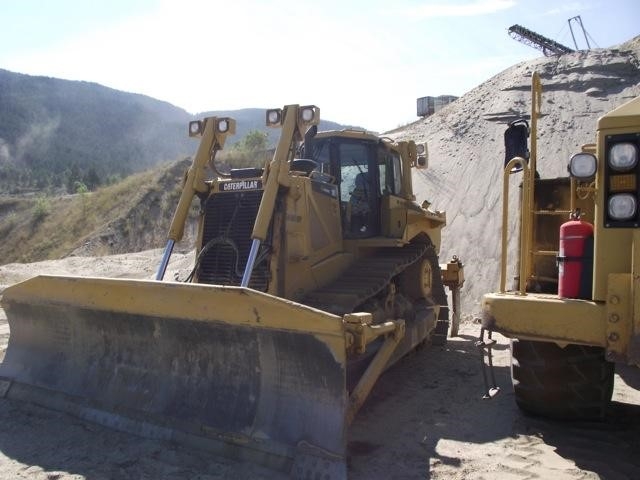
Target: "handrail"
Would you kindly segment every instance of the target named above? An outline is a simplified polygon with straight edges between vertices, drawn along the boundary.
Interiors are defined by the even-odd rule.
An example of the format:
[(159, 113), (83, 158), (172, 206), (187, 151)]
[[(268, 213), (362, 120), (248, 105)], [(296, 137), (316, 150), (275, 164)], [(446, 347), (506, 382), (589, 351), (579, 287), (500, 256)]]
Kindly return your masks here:
[(532, 76), (531, 97), (531, 117), (530, 121), (531, 123), (530, 144), (531, 142), (529, 164), (532, 171), (536, 173), (537, 165), (537, 121), (541, 114), (542, 92), (542, 87), (539, 75), (537, 72), (533, 72)]
[(530, 249), (531, 216), (528, 214), (531, 210), (530, 202), (531, 182), (531, 172), (527, 160), (521, 157), (515, 157), (507, 163), (504, 169), (503, 178), (503, 206), (501, 260), (501, 268), (500, 291), (503, 294), (506, 290), (506, 283), (508, 248), (507, 228), (508, 224), (509, 177), (513, 168), (518, 166), (522, 167), (523, 177), (521, 206), (520, 241), (519, 290), (520, 294), (525, 295), (526, 281), (529, 275), (528, 253)]
[(533, 233), (533, 211), (535, 180), (532, 176), (536, 174), (537, 152), (537, 121), (540, 116), (542, 93), (542, 87), (538, 72), (533, 72), (532, 76), (531, 97), (531, 130), (530, 134), (531, 140), (530, 152), (528, 161), (521, 157), (514, 157), (506, 165), (504, 171), (503, 196), (502, 259), (501, 269), (500, 292), (504, 293), (506, 289), (507, 251), (508, 196), (509, 186), (509, 178), (512, 168), (516, 166), (522, 167), (523, 175), (521, 206), (519, 265), (519, 290), (520, 295), (526, 295), (526, 283), (531, 273), (533, 260), (532, 255)]

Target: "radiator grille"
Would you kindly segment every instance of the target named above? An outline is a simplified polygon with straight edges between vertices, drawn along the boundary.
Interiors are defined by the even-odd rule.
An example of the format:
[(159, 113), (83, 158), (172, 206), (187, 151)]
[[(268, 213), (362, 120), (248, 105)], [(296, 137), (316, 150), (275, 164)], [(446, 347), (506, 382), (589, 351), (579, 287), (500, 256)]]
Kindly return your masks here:
[[(225, 193), (219, 193), (212, 196), (206, 201), (203, 231), (203, 249), (205, 253), (200, 263), (198, 274), (198, 279), (200, 283), (234, 286), (240, 285), (251, 247), (251, 235), (255, 220), (262, 196), (262, 190)], [(261, 291), (267, 291), (269, 276), (269, 260), (268, 256), (255, 265), (249, 287)], [(263, 253), (268, 246), (264, 245), (258, 255), (258, 259), (264, 257)]]

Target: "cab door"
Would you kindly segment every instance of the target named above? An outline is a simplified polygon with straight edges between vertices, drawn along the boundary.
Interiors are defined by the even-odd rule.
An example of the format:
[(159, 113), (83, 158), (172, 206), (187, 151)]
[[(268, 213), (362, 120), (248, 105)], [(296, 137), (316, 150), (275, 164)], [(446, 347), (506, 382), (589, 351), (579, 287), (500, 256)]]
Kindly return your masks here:
[(401, 197), (402, 189), (402, 164), (401, 159), (398, 153), (380, 147), (378, 150), (378, 160), (377, 164), (378, 174), (380, 181), (381, 235), (386, 237), (395, 238), (402, 238), (407, 224), (407, 217), (406, 200)]
[(343, 232), (343, 238), (368, 238), (380, 235), (380, 195), (375, 143), (368, 141), (364, 142), (351, 139), (343, 139), (335, 145), (339, 168), (340, 182), (340, 198)]

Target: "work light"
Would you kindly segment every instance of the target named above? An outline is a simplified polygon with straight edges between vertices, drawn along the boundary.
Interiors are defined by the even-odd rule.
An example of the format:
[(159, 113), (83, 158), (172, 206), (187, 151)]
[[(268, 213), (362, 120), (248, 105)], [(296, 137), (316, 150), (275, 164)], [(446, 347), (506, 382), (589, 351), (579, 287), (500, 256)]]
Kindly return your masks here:
[(609, 165), (614, 171), (625, 172), (633, 169), (638, 164), (638, 151), (637, 146), (630, 142), (623, 142), (612, 145), (609, 154)]
[(203, 128), (203, 122), (199, 120), (195, 121), (193, 121), (189, 122), (189, 126), (188, 128), (189, 132), (189, 136), (198, 136), (202, 134)]
[(219, 118), (217, 125), (217, 129), (219, 133), (223, 133), (227, 132), (229, 128), (229, 124), (228, 119), (224, 118), (220, 119)]
[(585, 153), (579, 153), (572, 156), (569, 163), (569, 171), (571, 176), (584, 181), (592, 179), (595, 175), (597, 168), (597, 159), (593, 154)]
[(611, 219), (619, 221), (630, 220), (635, 216), (637, 208), (636, 199), (634, 195), (626, 193), (621, 194), (617, 194), (610, 197), (608, 201), (608, 212)]
[(315, 113), (313, 107), (302, 107), (301, 112), (301, 119), (305, 122), (310, 122), (314, 119)]
[(278, 126), (281, 124), (282, 116), (282, 110), (280, 109), (269, 109), (266, 113), (266, 125), (269, 126)]

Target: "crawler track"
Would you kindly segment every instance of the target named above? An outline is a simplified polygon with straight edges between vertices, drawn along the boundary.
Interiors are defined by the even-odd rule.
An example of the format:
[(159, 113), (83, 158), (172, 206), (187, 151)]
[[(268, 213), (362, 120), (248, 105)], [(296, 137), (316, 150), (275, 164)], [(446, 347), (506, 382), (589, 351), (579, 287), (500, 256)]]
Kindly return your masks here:
[(339, 315), (353, 312), (356, 307), (380, 292), (388, 286), (392, 278), (416, 261), (427, 251), (428, 246), (424, 244), (411, 244), (401, 248), (381, 248), (373, 255), (359, 259), (352, 264), (347, 271), (333, 282), (307, 295), (302, 302), (313, 307)]

